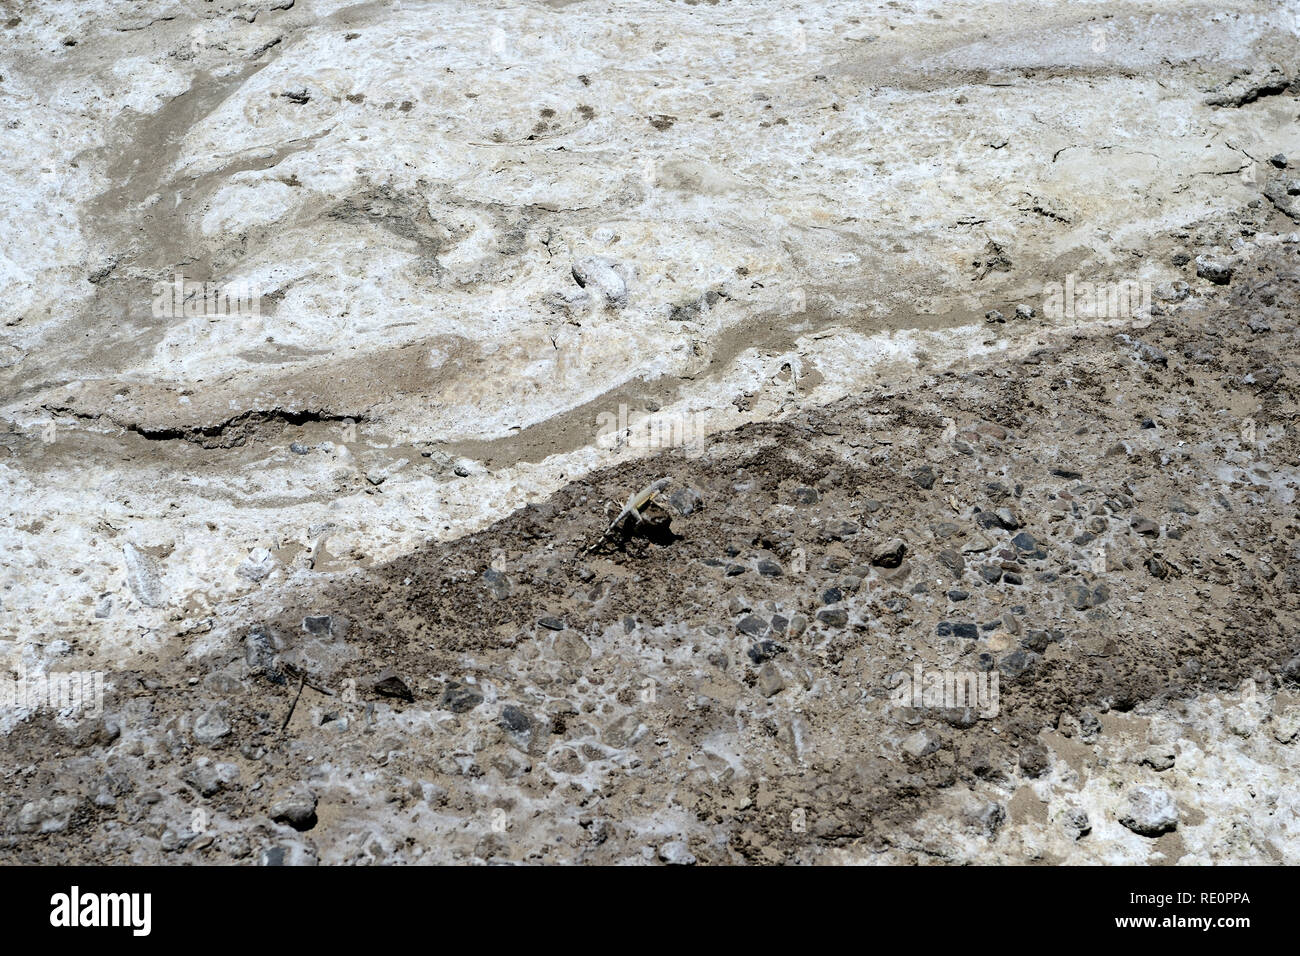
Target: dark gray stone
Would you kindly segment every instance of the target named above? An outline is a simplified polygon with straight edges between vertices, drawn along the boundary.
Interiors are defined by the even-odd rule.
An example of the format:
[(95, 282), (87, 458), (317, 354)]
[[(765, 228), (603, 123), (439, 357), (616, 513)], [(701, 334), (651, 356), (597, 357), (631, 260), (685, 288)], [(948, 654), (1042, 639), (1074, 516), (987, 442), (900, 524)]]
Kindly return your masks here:
[(483, 694), (473, 685), (465, 684), (455, 681), (449, 681), (446, 686), (440, 702), (440, 708), (457, 713), (465, 713), (475, 708), (483, 702)]

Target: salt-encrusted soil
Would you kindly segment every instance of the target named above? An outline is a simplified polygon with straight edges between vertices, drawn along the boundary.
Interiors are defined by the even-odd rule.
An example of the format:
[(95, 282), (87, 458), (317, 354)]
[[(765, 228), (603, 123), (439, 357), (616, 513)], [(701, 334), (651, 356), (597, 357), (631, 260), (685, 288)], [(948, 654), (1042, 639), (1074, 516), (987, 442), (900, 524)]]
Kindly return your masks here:
[[(1295, 395), (1300, 245), (1292, 243), (1252, 262), (1226, 291), (1189, 299), (1137, 330), (1041, 330), (1023, 358), (924, 375), (776, 422), (716, 435), (690, 457), (678, 449), (593, 474), (467, 538), (425, 546), (372, 570), (311, 574), (190, 625), (158, 651), (114, 662), (104, 718), (63, 723), (37, 712), (6, 737), (6, 850), (12, 859), (382, 861), (1000, 861), (1295, 862), (1300, 856), (1296, 812), (1300, 583)], [(925, 671), (997, 672), (999, 693), (993, 709), (893, 706), (890, 688), (918, 665)], [(663, 475), (671, 482), (640, 524), (604, 537), (603, 506)], [(1173, 826), (1145, 835), (1127, 814), (1145, 786), (1174, 808)], [(274, 822), (295, 790), (310, 792), (299, 827)], [(96, 667), (90, 642), (62, 649), (66, 666)]]
[[(328, 4), (9, 4), (0, 18), (5, 198), (0, 214), (0, 481), (0, 644), (10, 676), (98, 670), (106, 681), (103, 717), (4, 711), (3, 857), (28, 861), (1297, 862), (1298, 587), (1296, 377), (1300, 261), (1295, 11), (1285, 4), (880, 4)], [(919, 665), (923, 673), (998, 675), (992, 709), (894, 706), (891, 689)], [(155, 285), (175, 276), (257, 289), (256, 315), (157, 315)], [(1049, 315), (1050, 291), (1067, 283), (1137, 283), (1151, 298), (1113, 315)], [(611, 447), (602, 437), (624, 408), (709, 437), (682, 448)], [(628, 496), (660, 476), (670, 483), (641, 526), (600, 534)]]

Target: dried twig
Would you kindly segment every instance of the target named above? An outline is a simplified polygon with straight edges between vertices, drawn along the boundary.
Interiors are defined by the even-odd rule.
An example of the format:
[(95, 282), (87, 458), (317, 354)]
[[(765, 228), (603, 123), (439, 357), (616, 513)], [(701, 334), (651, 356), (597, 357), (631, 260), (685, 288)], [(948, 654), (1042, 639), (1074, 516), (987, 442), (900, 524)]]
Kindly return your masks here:
[(306, 674), (304, 671), (300, 678), (300, 684), (294, 699), (281, 727), (280, 732), (283, 733), (287, 727), (296, 709), (297, 704), (301, 696), (306, 683)]

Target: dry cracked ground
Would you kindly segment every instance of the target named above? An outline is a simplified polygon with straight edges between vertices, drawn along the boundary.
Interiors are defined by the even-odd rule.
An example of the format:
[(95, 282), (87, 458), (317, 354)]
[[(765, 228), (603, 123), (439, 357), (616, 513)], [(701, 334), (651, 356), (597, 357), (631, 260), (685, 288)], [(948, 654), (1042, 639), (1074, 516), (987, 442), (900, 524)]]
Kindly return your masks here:
[[(0, 482), (0, 685), (70, 673), (100, 675), (103, 700), (8, 700), (0, 712), (0, 858), (6, 862), (321, 863), (1300, 863), (1300, 546), (1298, 398), (1300, 327), (1300, 24), (1295, 3), (569, 2), (0, 2)], [(973, 701), (906, 691), (944, 679), (985, 690)], [(662, 479), (662, 491), (633, 515), (617, 519), (628, 497)], [(248, 293), (207, 303), (176, 279)]]

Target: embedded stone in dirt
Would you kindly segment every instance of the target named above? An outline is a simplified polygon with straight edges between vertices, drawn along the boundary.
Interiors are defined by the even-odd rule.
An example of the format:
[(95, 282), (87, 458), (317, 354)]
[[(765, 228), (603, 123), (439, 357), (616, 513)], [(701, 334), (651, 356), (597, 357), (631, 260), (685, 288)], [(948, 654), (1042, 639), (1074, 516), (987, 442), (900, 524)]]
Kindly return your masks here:
[(403, 679), (391, 670), (385, 670), (376, 680), (373, 686), (374, 691), (381, 696), (399, 699), (409, 702), (414, 702), (414, 694)]
[(1179, 820), (1178, 809), (1172, 795), (1164, 789), (1142, 786), (1138, 786), (1128, 793), (1128, 810), (1118, 819), (1121, 824), (1134, 832), (1144, 836), (1154, 837), (1176, 829)]
[(268, 811), (272, 821), (288, 824), (296, 830), (303, 831), (313, 828), (317, 822), (316, 810), (317, 798), (313, 792), (305, 787), (297, 786), (279, 792), (273, 800)]
[(872, 564), (876, 566), (890, 569), (899, 567), (907, 550), (905, 542), (899, 538), (894, 538), (879, 546), (874, 552), (872, 558)]

